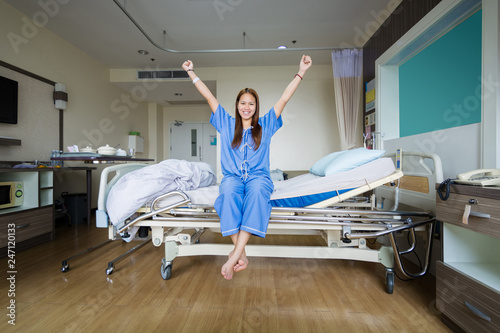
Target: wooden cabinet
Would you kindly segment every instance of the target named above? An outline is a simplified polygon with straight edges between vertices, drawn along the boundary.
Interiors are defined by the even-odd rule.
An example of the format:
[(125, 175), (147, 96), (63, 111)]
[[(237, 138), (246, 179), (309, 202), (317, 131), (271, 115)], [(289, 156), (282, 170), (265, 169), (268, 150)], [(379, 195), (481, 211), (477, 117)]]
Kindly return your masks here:
[(437, 219), (443, 223), (443, 261), (437, 263), (436, 283), (437, 307), (441, 311), (445, 322), (451, 322), (467, 332), (489, 332), (500, 331), (500, 188), (485, 188), (462, 185), (452, 185), (448, 200), (444, 201), (437, 197), (436, 202), (436, 211)]
[[(24, 189), (24, 197), (23, 204), (20, 206), (0, 210), (0, 256), (4, 256), (6, 253), (8, 235), (12, 235), (15, 240), (16, 251), (52, 239), (54, 234), (54, 216), (53, 193), (53, 170), (49, 169), (0, 169), (0, 181), (22, 181)], [(15, 225), (15, 234), (8, 232), (9, 224)]]

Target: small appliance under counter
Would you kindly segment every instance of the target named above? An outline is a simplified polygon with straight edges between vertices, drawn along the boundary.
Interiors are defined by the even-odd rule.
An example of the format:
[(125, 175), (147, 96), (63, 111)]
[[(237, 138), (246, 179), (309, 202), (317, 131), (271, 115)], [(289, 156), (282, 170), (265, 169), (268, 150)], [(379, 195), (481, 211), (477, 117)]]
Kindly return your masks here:
[(19, 169), (10, 168), (8, 169), (0, 169), (0, 182), (16, 182), (22, 184), (22, 193), (23, 199), (21, 204), (8, 208), (0, 209), (0, 257), (7, 255), (8, 242), (12, 239), (15, 244), (16, 251), (48, 241), (54, 238), (54, 215), (53, 184), (53, 170), (49, 168), (41, 168)]

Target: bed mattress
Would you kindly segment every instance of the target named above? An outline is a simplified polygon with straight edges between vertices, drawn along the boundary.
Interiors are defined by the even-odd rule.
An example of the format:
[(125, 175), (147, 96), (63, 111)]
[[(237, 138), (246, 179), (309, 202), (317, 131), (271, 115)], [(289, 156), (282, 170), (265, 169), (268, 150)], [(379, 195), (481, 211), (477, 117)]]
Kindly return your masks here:
[[(271, 205), (274, 207), (303, 207), (311, 205), (333, 197), (390, 175), (396, 171), (393, 162), (390, 158), (380, 158), (353, 169), (328, 176), (321, 177), (310, 173), (295, 177), (285, 181), (280, 181), (274, 182), (275, 189), (271, 197)], [(183, 191), (190, 199), (191, 203), (197, 205), (202, 205), (213, 206), (218, 195), (218, 185), (208, 186), (194, 190)], [(160, 200), (155, 207), (165, 207), (174, 203), (175, 198), (167, 198)]]

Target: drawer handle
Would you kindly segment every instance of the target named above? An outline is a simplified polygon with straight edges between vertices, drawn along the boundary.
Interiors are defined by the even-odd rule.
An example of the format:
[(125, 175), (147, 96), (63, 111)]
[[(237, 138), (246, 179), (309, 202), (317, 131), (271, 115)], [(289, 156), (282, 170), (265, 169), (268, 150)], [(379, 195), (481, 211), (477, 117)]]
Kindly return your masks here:
[(477, 212), (471, 210), (471, 205), (465, 205), (464, 213), (462, 219), (462, 223), (468, 225), (468, 221), (470, 215), (471, 216), (482, 218), (487, 218), (489, 219), (491, 217), (490, 214)]
[(469, 303), (468, 302), (464, 302), (464, 303), (469, 310), (473, 313), (480, 318), (489, 322), (491, 322), (491, 318)]
[(19, 229), (25, 228), (31, 225), (30, 224), (30, 223), (26, 223), (28, 224), (18, 225), (14, 228)]

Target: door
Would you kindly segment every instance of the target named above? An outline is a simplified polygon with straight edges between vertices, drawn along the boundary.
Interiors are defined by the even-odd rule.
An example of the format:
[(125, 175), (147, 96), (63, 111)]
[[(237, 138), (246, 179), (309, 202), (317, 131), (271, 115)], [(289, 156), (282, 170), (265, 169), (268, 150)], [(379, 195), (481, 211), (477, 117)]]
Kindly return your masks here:
[(215, 173), (217, 160), (216, 156), (217, 152), (216, 145), (216, 129), (209, 123), (193, 123), (176, 121), (175, 123), (170, 123), (170, 158), (190, 161), (195, 162), (205, 162), (211, 165)]

